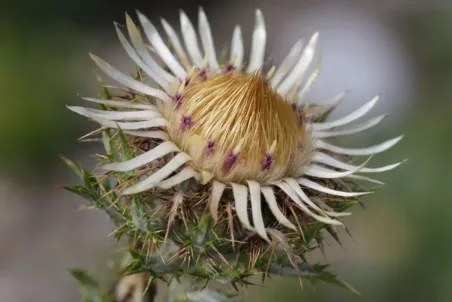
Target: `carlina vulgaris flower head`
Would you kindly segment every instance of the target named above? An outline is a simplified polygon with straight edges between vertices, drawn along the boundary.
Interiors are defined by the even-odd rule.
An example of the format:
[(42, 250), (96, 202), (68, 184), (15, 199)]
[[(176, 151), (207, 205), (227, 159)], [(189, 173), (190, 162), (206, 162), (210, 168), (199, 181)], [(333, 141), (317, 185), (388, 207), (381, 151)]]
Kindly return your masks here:
[[(114, 173), (147, 171), (121, 185), (123, 196), (152, 193), (174, 195), (182, 183), (198, 183), (195, 193), (184, 192), (188, 199), (198, 204), (203, 202), (216, 222), (228, 221), (229, 226), (262, 238), (262, 245), (273, 240), (268, 228), (279, 229), (282, 234), (298, 234), (317, 221), (327, 226), (343, 225), (339, 218), (350, 214), (336, 209), (330, 200), (344, 202), (370, 192), (350, 191), (357, 181), (379, 182), (357, 173), (377, 173), (395, 169), (400, 163), (377, 168), (366, 167), (368, 160), (360, 165), (353, 165), (343, 160), (344, 156), (369, 156), (385, 151), (395, 145), (403, 136), (366, 148), (344, 148), (328, 143), (327, 139), (358, 133), (377, 125), (384, 119), (385, 114), (358, 124), (348, 125), (369, 113), (380, 97), (375, 97), (353, 112), (333, 121), (325, 121), (325, 116), (345, 97), (342, 92), (325, 105), (314, 106), (306, 104), (306, 95), (318, 74), (318, 67), (312, 74), (307, 76), (308, 69), (313, 62), (319, 34), (315, 33), (307, 42), (300, 40), (295, 44), (279, 67), (272, 67), (267, 73), (263, 69), (266, 41), (266, 32), (263, 15), (257, 10), (250, 55), (246, 63), (241, 28), (237, 25), (233, 31), (229, 59), (219, 63), (209, 24), (204, 11), (200, 8), (198, 32), (184, 13), (180, 13), (182, 41), (168, 22), (162, 19), (163, 28), (171, 45), (171, 50), (148, 18), (138, 12), (138, 18), (150, 48), (143, 39), (139, 30), (127, 14), (126, 25), (130, 40), (126, 38), (116, 23), (116, 30), (121, 44), (140, 70), (140, 76), (134, 78), (119, 71), (93, 54), (92, 59), (108, 75), (128, 89), (128, 95), (107, 99), (83, 98), (88, 101), (104, 105), (114, 109), (100, 110), (82, 107), (68, 108), (99, 123), (106, 128), (119, 129), (133, 141), (147, 141), (152, 148), (146, 148), (133, 158), (104, 165), (103, 169)], [(202, 49), (198, 42), (199, 33)]]

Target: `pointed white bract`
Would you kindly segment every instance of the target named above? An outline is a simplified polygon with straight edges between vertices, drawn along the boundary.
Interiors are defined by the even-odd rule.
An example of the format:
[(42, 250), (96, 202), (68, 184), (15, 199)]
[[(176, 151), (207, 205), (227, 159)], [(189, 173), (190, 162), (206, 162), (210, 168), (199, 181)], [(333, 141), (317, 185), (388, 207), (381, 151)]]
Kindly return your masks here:
[(365, 148), (345, 148), (339, 147), (332, 145), (320, 140), (316, 140), (316, 147), (319, 149), (323, 149), (331, 151), (335, 153), (340, 154), (356, 156), (365, 156), (380, 153), (385, 151), (392, 147), (400, 141), (403, 137), (403, 135), (398, 137), (391, 139), (380, 144)]
[(174, 29), (171, 26), (166, 20), (162, 18), (161, 21), (163, 27), (174, 49), (180, 60), (181, 64), (185, 67), (186, 71), (189, 71), (191, 69), (191, 65), (185, 52), (178, 36)]
[[(320, 152), (316, 152), (312, 160), (315, 162), (321, 163), (337, 168), (347, 170), (353, 170), (358, 169), (358, 166), (345, 163), (338, 160), (330, 156)], [(398, 163), (377, 168), (372, 168), (364, 167), (359, 170), (360, 173), (379, 173), (388, 171), (393, 169), (397, 167), (401, 164), (403, 163), (403, 161)]]
[(334, 190), (320, 185), (308, 179), (304, 178), (300, 178), (296, 181), (298, 181), (298, 183), (308, 188), (321, 192), (332, 195), (344, 197), (353, 197), (360, 196), (372, 193), (370, 192), (346, 192)]
[(214, 220), (217, 221), (218, 219), (218, 211), (219, 203), (223, 194), (226, 185), (220, 182), (214, 180), (212, 183), (212, 189), (209, 206), (210, 212)]
[(98, 57), (93, 55), (91, 57), (96, 64), (107, 74), (112, 78), (124, 85), (140, 93), (147, 95), (152, 96), (164, 101), (170, 101), (169, 97), (162, 91), (148, 86), (136, 80), (131, 77), (124, 74), (113, 67)]
[(318, 215), (309, 210), (309, 209), (301, 200), (296, 193), (291, 187), (291, 186), (284, 182), (280, 181), (275, 184), (282, 189), (295, 203), (301, 210), (310, 216), (320, 221), (328, 224), (337, 225), (343, 225), (340, 221)]
[(157, 184), (156, 187), (160, 188), (161, 189), (169, 189), (191, 178), (195, 178), (198, 174), (193, 168), (189, 167), (185, 167), (185, 168), (175, 175)]
[(281, 211), (278, 205), (272, 188), (270, 187), (261, 187), (262, 194), (263, 194), (272, 213), (280, 224), (281, 224), (296, 231), (297, 229), (293, 223), (289, 220), (287, 218)]
[(125, 130), (132, 130), (149, 128), (156, 127), (163, 127), (167, 125), (167, 120), (163, 118), (158, 117), (146, 119), (145, 121), (135, 122), (116, 122), (111, 119), (107, 116), (100, 116), (99, 113), (92, 112), (89, 108), (79, 107), (76, 106), (72, 107), (68, 106), (68, 109), (79, 114), (89, 118), (99, 123), (104, 126), (117, 129), (118, 128)]
[(297, 107), (303, 106), (302, 105), (304, 98), (303, 98), (309, 91), (318, 77), (320, 73), (320, 62), (316, 65), (318, 65), (306, 81), (304, 85), (297, 94), (294, 95), (295, 98), (298, 97)]
[[(270, 241), (262, 207), (268, 206), (276, 222), (293, 231), (302, 231), (295, 225), (291, 206), (309, 216), (311, 220), (333, 225), (343, 225), (335, 218), (349, 215), (351, 213), (338, 213), (326, 203), (326, 196), (341, 200), (361, 196), (372, 192), (349, 192), (341, 181), (364, 181), (381, 184), (381, 182), (356, 173), (379, 173), (395, 169), (400, 163), (374, 168), (365, 167), (370, 159), (359, 165), (343, 162), (337, 155), (366, 156), (384, 152), (396, 144), (403, 137), (401, 136), (367, 148), (346, 148), (333, 145), (323, 139), (359, 133), (379, 124), (387, 115), (381, 115), (356, 124), (351, 124), (367, 114), (377, 104), (378, 96), (352, 112), (336, 120), (315, 122), (317, 117), (323, 117), (345, 97), (345, 93), (341, 93), (322, 105), (311, 107), (304, 104), (305, 96), (319, 74), (320, 64), (316, 64), (314, 71), (304, 79), (313, 61), (319, 34), (315, 33), (303, 49), (302, 39), (295, 43), (279, 67), (275, 66), (269, 71), (263, 69), (267, 34), (262, 13), (257, 9), (254, 30), (252, 35), (250, 56), (247, 63), (244, 58), (245, 45), (240, 26), (234, 28), (229, 59), (223, 66), (218, 63), (214, 40), (206, 14), (200, 8), (198, 18), (198, 32), (184, 12), (180, 11), (181, 38), (167, 21), (161, 20), (163, 28), (169, 41), (164, 41), (150, 20), (138, 11), (138, 17), (145, 36), (152, 47), (144, 42), (140, 31), (130, 17), (126, 15), (128, 39), (115, 23), (115, 27), (120, 42), (129, 56), (144, 73), (142, 79), (136, 79), (119, 71), (98, 57), (91, 55), (96, 64), (110, 77), (125, 86), (128, 98), (107, 100), (94, 98), (83, 98), (89, 102), (104, 105), (103, 110), (73, 106), (68, 109), (97, 122), (107, 128), (120, 129), (127, 135), (150, 139), (153, 149), (143, 152), (128, 160), (106, 164), (102, 169), (115, 172), (127, 172), (137, 177), (133, 184), (123, 189), (122, 194), (135, 194), (151, 190), (167, 190), (188, 180), (199, 182), (201, 186), (212, 185), (208, 206), (213, 219), (218, 222), (221, 201), (233, 203), (239, 222), (249, 231), (257, 234), (265, 240)], [(261, 73), (277, 93), (293, 105), (296, 112), (305, 112), (303, 135), (308, 137), (312, 151), (300, 167), (288, 169), (286, 174), (265, 182), (246, 178), (225, 181), (224, 175), (217, 175), (206, 167), (198, 167), (199, 160), (181, 139), (181, 132), (197, 121), (185, 121), (186, 116), (181, 113), (180, 103), (186, 101), (184, 93), (187, 85), (209, 80), (211, 76), (229, 73)], [(271, 157), (278, 148), (285, 148), (275, 142), (263, 156), (277, 163), (279, 159)], [(221, 156), (213, 156), (205, 160), (221, 160), (214, 165), (223, 166), (225, 162)], [(239, 156), (243, 141), (231, 150), (232, 154)], [(104, 134), (103, 141), (109, 151), (111, 137)], [(246, 156), (240, 159), (241, 168), (246, 169)], [(218, 124), (219, 132), (232, 131), (236, 129), (223, 129), (224, 125)], [(272, 169), (262, 167), (260, 173), (271, 173)], [(147, 76), (157, 84), (158, 88), (150, 86)], [(223, 200), (231, 196), (226, 190), (232, 189), (233, 200)], [(340, 189), (328, 187), (328, 183), (336, 183)], [(200, 149), (202, 154), (207, 156), (211, 154)], [(252, 112), (251, 119), (260, 114)], [(249, 208), (252, 218), (248, 216)]]
[[(353, 171), (339, 172), (324, 167), (322, 166), (312, 165), (309, 167), (309, 171), (304, 174), (315, 178), (334, 179), (338, 178), (352, 179), (361, 180), (381, 185), (384, 185), (384, 183), (380, 181), (367, 177), (359, 175), (354, 174), (361, 170), (359, 166)], [(368, 160), (362, 165), (362, 168), (366, 164)], [(326, 175), (322, 176), (319, 175)]]
[(138, 53), (142, 58), (147, 65), (161, 77), (166, 81), (170, 83), (175, 80), (175, 77), (166, 71), (156, 62), (147, 49), (143, 40), (140, 32), (132, 20), (129, 15), (126, 14), (126, 24), (129, 35), (133, 45)]
[(367, 121), (357, 125), (354, 125), (346, 129), (333, 131), (317, 131), (312, 134), (316, 138), (324, 138), (340, 136), (348, 135), (358, 133), (364, 131), (373, 127), (381, 122), (388, 115), (381, 115), (379, 116), (371, 119)]
[(103, 126), (115, 129), (130, 130), (146, 129), (156, 127), (166, 127), (168, 123), (166, 119), (162, 118), (156, 118), (156, 119), (137, 122), (117, 122), (109, 120), (98, 118), (94, 116), (89, 117)]
[(163, 116), (159, 112), (151, 110), (139, 111), (110, 111), (100, 110), (89, 108), (75, 106), (69, 107), (69, 109), (77, 112), (84, 115), (88, 117), (97, 117), (102, 119), (115, 120), (149, 120), (155, 118), (160, 118)]
[(264, 20), (261, 11), (257, 9), (256, 13), (256, 17), (255, 26), (252, 38), (252, 44), (251, 48), (250, 61), (248, 65), (247, 71), (252, 72), (261, 68), (263, 64), (265, 51), (266, 39), (266, 32)]
[(204, 65), (203, 61), (203, 57), (199, 48), (197, 36), (193, 26), (186, 14), (182, 10), (180, 13), (180, 18), (181, 30), (183, 38), (186, 48), (193, 63), (196, 67), (200, 68)]
[(302, 51), (303, 43), (301, 39), (295, 43), (284, 60), (280, 66), (276, 71), (271, 79), (270, 83), (275, 90), (281, 81), (294, 66), (295, 63), (298, 59)]
[(207, 57), (209, 63), (209, 67), (211, 71), (216, 71), (219, 67), (217, 60), (216, 55), (215, 49), (211, 32), (209, 23), (207, 17), (201, 7), (199, 10), (199, 27), (200, 35), (204, 51)]
[(319, 213), (328, 216), (334, 217), (347, 216), (351, 214), (349, 213), (340, 213), (324, 211), (320, 208), (313, 202), (308, 197), (301, 188), (300, 186), (295, 179), (289, 178), (287, 178), (283, 180), (289, 184), (289, 185), (301, 199), (303, 202), (311, 208), (315, 210)]
[(150, 189), (156, 186), (160, 182), (168, 176), (175, 171), (182, 165), (191, 159), (189, 155), (185, 153), (179, 153), (164, 166), (157, 171), (153, 174), (145, 179), (128, 188), (123, 191), (123, 194), (128, 195), (142, 192)]
[(122, 33), (117, 24), (115, 24), (116, 29), (119, 40), (129, 56), (139, 67), (159, 85), (166, 91), (168, 91), (169, 85), (169, 81), (164, 79), (162, 76), (157, 74), (150, 66), (145, 63), (135, 50), (130, 44)]
[(293, 87), (296, 83), (302, 79), (314, 57), (316, 47), (318, 38), (318, 33), (315, 33), (311, 38), (304, 50), (300, 58), (291, 71), (281, 84), (278, 87), (276, 91), (282, 95), (286, 95)]
[(85, 97), (81, 99), (83, 99), (87, 101), (105, 105), (108, 106), (122, 108), (139, 109), (148, 110), (152, 110), (156, 111), (157, 110), (156, 106), (149, 104), (142, 104), (136, 103), (129, 101), (105, 100), (92, 98)]
[(240, 221), (244, 226), (246, 228), (253, 231), (254, 229), (251, 225), (248, 218), (248, 210), (247, 212), (248, 204), (248, 189), (246, 186), (234, 183), (231, 183), (231, 184), (233, 191), (235, 207), (236, 212), (238, 217)]
[(364, 105), (351, 113), (337, 120), (331, 122), (319, 123), (313, 123), (312, 126), (313, 131), (317, 131), (329, 129), (345, 125), (363, 116), (373, 108), (378, 101), (379, 100), (379, 96), (374, 97), (374, 98)]
[(174, 152), (178, 152), (179, 148), (173, 143), (168, 141), (162, 143), (156, 147), (140, 155), (139, 155), (132, 159), (118, 163), (111, 163), (104, 166), (103, 165), (103, 169), (110, 171), (124, 172), (133, 170), (142, 166), (150, 163), (155, 160), (160, 158), (169, 153)]
[(355, 169), (348, 171), (342, 172), (332, 171), (325, 168), (324, 167), (313, 164), (312, 164), (308, 166), (306, 172), (305, 170), (305, 175), (311, 176), (313, 177), (329, 179), (340, 178), (350, 176), (358, 172), (370, 161), (371, 157), (369, 157), (365, 162)]
[(124, 131), (124, 133), (134, 136), (140, 137), (153, 138), (162, 140), (167, 141), (170, 139), (167, 133), (163, 131), (159, 131), (158, 130), (154, 131)]
[(384, 185), (384, 183), (378, 180), (377, 180), (367, 177), (359, 175), (349, 175), (344, 178), (347, 178), (352, 179), (365, 181), (367, 182), (374, 183), (380, 185)]
[(244, 55), (244, 47), (242, 35), (240, 26), (238, 25), (237, 25), (234, 30), (231, 45), (231, 51), (230, 58), (236, 68), (240, 68), (243, 63)]
[(150, 20), (138, 11), (138, 17), (146, 35), (149, 41), (161, 58), (167, 65), (172, 72), (180, 79), (185, 78), (187, 74), (183, 68), (179, 63), (163, 41), (154, 25), (149, 21)]
[(260, 186), (258, 182), (254, 181), (248, 181), (249, 190), (250, 190), (251, 207), (252, 211), (253, 223), (257, 233), (263, 238), (269, 241), (265, 228), (264, 222), (262, 217), (261, 204), (261, 195)]

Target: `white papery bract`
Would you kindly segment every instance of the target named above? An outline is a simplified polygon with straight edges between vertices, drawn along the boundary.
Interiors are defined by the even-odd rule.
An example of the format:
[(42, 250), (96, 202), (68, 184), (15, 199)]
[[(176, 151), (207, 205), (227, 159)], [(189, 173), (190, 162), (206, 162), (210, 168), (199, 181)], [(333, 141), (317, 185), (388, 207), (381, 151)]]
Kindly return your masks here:
[[(136, 96), (132, 101), (87, 98), (85, 100), (111, 107), (115, 111), (76, 107), (68, 107), (73, 111), (91, 119), (108, 128), (122, 129), (126, 135), (153, 139), (159, 142), (157, 146), (129, 160), (107, 164), (103, 168), (108, 171), (125, 172), (141, 169), (165, 158), (164, 163), (123, 190), (124, 195), (135, 194), (151, 190), (167, 190), (189, 179), (193, 179), (211, 187), (209, 205), (210, 213), (215, 220), (219, 220), (219, 209), (225, 190), (232, 190), (236, 215), (244, 228), (256, 233), (265, 240), (269, 240), (262, 213), (262, 203), (266, 203), (277, 222), (288, 229), (297, 230), (296, 223), (290, 220), (281, 209), (276, 192), (284, 192), (296, 206), (313, 219), (332, 225), (342, 225), (338, 218), (350, 214), (335, 212), (322, 201), (309, 196), (309, 192), (346, 198), (360, 196), (371, 192), (342, 191), (328, 186), (328, 181), (350, 179), (379, 182), (356, 173), (378, 173), (393, 169), (401, 163), (375, 168), (366, 167), (368, 160), (361, 165), (353, 165), (343, 161), (336, 155), (355, 156), (369, 156), (385, 151), (395, 145), (402, 137), (398, 137), (370, 147), (362, 148), (345, 148), (331, 144), (327, 139), (362, 132), (380, 123), (386, 116), (379, 116), (363, 122), (353, 123), (368, 114), (380, 97), (375, 97), (353, 112), (336, 120), (314, 123), (313, 115), (324, 112), (338, 104), (345, 94), (340, 94), (325, 106), (311, 107), (306, 105), (304, 97), (318, 74), (318, 67), (311, 75), (307, 74), (314, 60), (319, 34), (315, 32), (308, 41), (298, 40), (279, 67), (275, 66), (267, 73), (262, 72), (267, 36), (263, 14), (257, 9), (255, 27), (252, 36), (250, 56), (246, 58), (240, 26), (236, 26), (232, 35), (229, 59), (224, 63), (219, 62), (211, 29), (205, 13), (199, 9), (198, 32), (184, 12), (180, 14), (181, 38), (169, 23), (162, 19), (162, 25), (168, 39), (164, 39), (150, 20), (142, 14), (137, 14), (144, 36), (130, 18), (126, 15), (127, 39), (119, 26), (115, 25), (120, 42), (127, 53), (144, 74), (139, 80), (121, 72), (96, 56), (91, 57), (102, 70)], [(158, 86), (149, 85), (148, 78)]]

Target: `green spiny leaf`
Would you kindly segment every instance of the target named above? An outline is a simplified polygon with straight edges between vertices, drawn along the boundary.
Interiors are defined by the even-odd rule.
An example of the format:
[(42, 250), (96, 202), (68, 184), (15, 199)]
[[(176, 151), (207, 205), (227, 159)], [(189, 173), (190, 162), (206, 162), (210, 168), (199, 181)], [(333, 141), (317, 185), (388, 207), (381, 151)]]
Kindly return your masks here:
[[(73, 170), (77, 173), (84, 183), (83, 185), (78, 184), (71, 186), (64, 186), (61, 188), (65, 189), (82, 197), (86, 200), (89, 206), (105, 210), (115, 224), (116, 225), (122, 225), (126, 220), (121, 213), (116, 210), (115, 208), (111, 207), (107, 197), (103, 197), (100, 189), (100, 185), (97, 178), (90, 173), (85, 170), (82, 166), (73, 162), (66, 158), (62, 157), (63, 161)], [(103, 183), (104, 189), (110, 190), (110, 185), (108, 180)]]
[(75, 163), (67, 158), (61, 155), (60, 156), (60, 157), (66, 165), (70, 168), (81, 178), (83, 178), (84, 169), (79, 164)]
[(348, 200), (344, 201), (334, 202), (329, 203), (329, 205), (334, 211), (339, 212), (343, 212), (350, 208), (359, 203), (359, 201), (354, 199), (352, 200)]
[(303, 269), (306, 273), (306, 277), (310, 282), (314, 284), (319, 281), (331, 284), (333, 284), (351, 291), (355, 294), (360, 295), (360, 293), (350, 285), (341, 279), (336, 275), (326, 270), (329, 266), (327, 265), (317, 264)]
[(133, 198), (131, 213), (132, 219), (136, 227), (142, 231), (146, 233), (149, 228), (149, 226), (147, 214), (146, 214), (148, 209), (147, 208), (143, 202), (135, 195)]
[(82, 185), (74, 185), (72, 186), (65, 186), (63, 187), (64, 189), (69, 191), (82, 197), (88, 201), (88, 205), (94, 207), (98, 207), (97, 201), (91, 190)]
[(193, 242), (194, 242), (198, 245), (205, 245), (206, 241), (210, 238), (210, 234), (213, 223), (213, 221), (210, 216), (211, 215), (203, 215), (200, 222), (199, 223), (195, 228), (194, 232), (193, 233)]
[(80, 291), (83, 298), (85, 302), (101, 302), (112, 301), (111, 297), (106, 296), (101, 289), (98, 283), (86, 272), (82, 270), (76, 269), (71, 269), (70, 272), (74, 278), (78, 281)]
[(341, 242), (339, 237), (337, 233), (334, 228), (330, 225), (326, 225), (325, 228), (325, 229), (335, 240), (338, 244), (342, 246), (342, 242)]
[(313, 239), (315, 239), (321, 229), (325, 227), (325, 223), (318, 221), (317, 221), (313, 223), (304, 231), (304, 239), (305, 245), (309, 245)]
[(135, 157), (135, 152), (129, 145), (127, 137), (123, 131), (123, 130), (119, 128), (118, 131), (121, 143), (121, 149), (118, 154), (122, 156), (121, 160), (128, 160)]

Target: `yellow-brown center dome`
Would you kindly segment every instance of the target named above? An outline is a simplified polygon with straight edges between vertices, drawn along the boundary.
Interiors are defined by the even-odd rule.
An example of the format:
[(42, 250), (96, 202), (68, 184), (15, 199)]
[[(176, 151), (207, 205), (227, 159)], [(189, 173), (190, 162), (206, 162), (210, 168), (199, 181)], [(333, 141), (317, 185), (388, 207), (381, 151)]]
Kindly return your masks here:
[(192, 157), (192, 163), (197, 170), (205, 170), (211, 172), (217, 179), (238, 182), (248, 179), (267, 181), (278, 179), (285, 175), (290, 174), (291, 168), (299, 160), (301, 149), (304, 149), (305, 125), (301, 111), (294, 111), (293, 106), (287, 102), (272, 89), (266, 80), (257, 74), (244, 74), (236, 72), (230, 72), (225, 74), (214, 75), (204, 80), (199, 81), (188, 85), (178, 97), (173, 113), (169, 117), (170, 123), (170, 135), (179, 146)]

